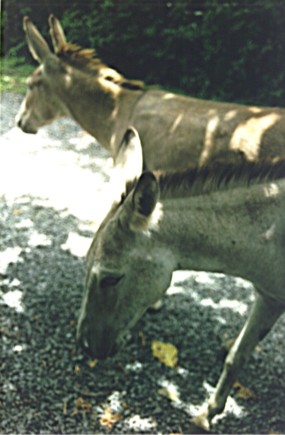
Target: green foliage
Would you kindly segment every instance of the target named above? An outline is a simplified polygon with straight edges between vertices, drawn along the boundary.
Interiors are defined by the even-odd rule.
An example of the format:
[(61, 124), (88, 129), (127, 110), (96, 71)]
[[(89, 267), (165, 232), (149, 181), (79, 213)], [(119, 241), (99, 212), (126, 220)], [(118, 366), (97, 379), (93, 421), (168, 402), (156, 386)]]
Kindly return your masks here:
[(4, 55), (23, 55), (30, 60), (22, 30), (22, 15), (29, 14), (45, 37), (49, 40), (47, 18), (50, 13), (54, 13), (61, 21), (68, 39), (85, 47), (95, 48), (100, 57), (107, 63), (121, 71), (126, 77), (144, 80), (148, 84), (157, 84), (203, 98), (272, 105), (285, 105), (285, 3), (281, 0), (257, 0), (253, 2), (240, 2), (236, 0), (148, 0), (144, 1), (134, 0), (60, 0), (47, 0), (35, 3), (34, 0), (8, 0), (4, 3), (3, 24), (5, 29), (4, 38)]
[(25, 58), (21, 58), (2, 58), (0, 66), (1, 66), (0, 82), (0, 92), (7, 91), (17, 93), (26, 93), (26, 78), (33, 72), (34, 68), (26, 62)]

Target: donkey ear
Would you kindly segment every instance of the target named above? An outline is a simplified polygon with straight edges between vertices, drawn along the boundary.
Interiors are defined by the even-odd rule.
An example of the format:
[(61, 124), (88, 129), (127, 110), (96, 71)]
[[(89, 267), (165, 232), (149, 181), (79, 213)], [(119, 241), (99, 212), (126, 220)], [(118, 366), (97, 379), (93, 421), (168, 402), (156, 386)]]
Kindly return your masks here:
[[(152, 172), (144, 172), (139, 179), (137, 183), (134, 191), (132, 197), (132, 203), (133, 215), (131, 219), (131, 225), (132, 229), (137, 230), (144, 230), (149, 228), (151, 224), (151, 218), (156, 206), (159, 199), (159, 187), (158, 182), (156, 178)], [(155, 224), (156, 222), (152, 222)]]
[(129, 127), (126, 131), (119, 147), (118, 153), (115, 159), (114, 164), (116, 168), (117, 172), (121, 176), (121, 180), (125, 183), (132, 181), (136, 178), (140, 176), (142, 172), (143, 162), (143, 158), (141, 142), (137, 130), (133, 127)]
[(29, 17), (25, 16), (23, 20), (23, 27), (26, 34), (26, 37), (29, 50), (32, 55), (34, 59), (40, 63), (43, 63), (52, 54), (47, 43), (29, 18)]
[(55, 53), (59, 53), (65, 45), (66, 44), (66, 40), (63, 29), (60, 23), (60, 22), (55, 16), (51, 14), (49, 17), (49, 19), (50, 33)]

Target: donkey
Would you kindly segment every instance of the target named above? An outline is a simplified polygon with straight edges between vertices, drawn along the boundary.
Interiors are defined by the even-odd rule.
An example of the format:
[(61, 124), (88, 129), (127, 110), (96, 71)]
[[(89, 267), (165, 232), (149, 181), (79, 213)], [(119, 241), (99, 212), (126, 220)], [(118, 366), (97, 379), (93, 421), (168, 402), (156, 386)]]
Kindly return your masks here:
[[(285, 158), (275, 162), (230, 164), (221, 162), (180, 172), (159, 173), (143, 172), (139, 179), (128, 184), (126, 191), (118, 202), (114, 203), (97, 232), (88, 252), (86, 282), (77, 328), (77, 339), (84, 349), (95, 358), (102, 359), (115, 354), (123, 342), (127, 332), (133, 327), (147, 309), (161, 297), (169, 286), (173, 271), (183, 269), (224, 273), (245, 278), (253, 283), (256, 291), (255, 300), (247, 321), (229, 352), (215, 392), (200, 417), (205, 426), (217, 414), (222, 412), (234, 381), (253, 348), (270, 330), (285, 308)], [(120, 159), (126, 150), (130, 149), (137, 154), (136, 161), (143, 161), (139, 137), (134, 129), (129, 129), (122, 145)]]
[(264, 108), (202, 100), (175, 94), (165, 91), (145, 88), (142, 82), (125, 79), (120, 73), (104, 64), (92, 50), (82, 49), (78, 46), (67, 42), (59, 21), (52, 14), (49, 18), (50, 32), (55, 52), (50, 51), (48, 44), (28, 17), (23, 20), (28, 46), (33, 57), (40, 65), (27, 80), (28, 90), (15, 121), (23, 131), (29, 133), (36, 133), (40, 127), (47, 124), (60, 117), (67, 116), (72, 118), (98, 141), (111, 155), (115, 163), (125, 131), (129, 125), (134, 125), (140, 136), (143, 150), (144, 168), (149, 170), (162, 169), (181, 169), (191, 164), (202, 165), (214, 159), (227, 159), (256, 161), (265, 157), (285, 156), (285, 108)]

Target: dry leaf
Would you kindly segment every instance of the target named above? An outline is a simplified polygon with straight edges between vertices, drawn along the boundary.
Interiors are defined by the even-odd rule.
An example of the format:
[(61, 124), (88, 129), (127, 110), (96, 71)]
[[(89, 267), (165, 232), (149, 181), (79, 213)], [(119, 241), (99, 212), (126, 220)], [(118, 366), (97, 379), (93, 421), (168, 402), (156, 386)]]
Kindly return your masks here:
[(75, 365), (74, 369), (75, 373), (79, 373), (81, 370), (79, 365)]
[(88, 364), (89, 368), (91, 368), (91, 369), (95, 367), (97, 364), (98, 360), (96, 359), (89, 361)]
[(63, 414), (66, 415), (67, 413), (67, 403), (65, 400), (63, 403)]
[(100, 425), (104, 427), (112, 428), (114, 424), (118, 421), (122, 419), (122, 417), (121, 415), (117, 413), (113, 413), (111, 409), (110, 408), (106, 408), (100, 418)]
[(92, 405), (85, 400), (81, 397), (79, 397), (74, 401), (75, 406), (71, 414), (73, 416), (74, 416), (80, 413), (89, 413), (92, 409)]
[(23, 213), (23, 211), (19, 209), (14, 209), (16, 210), (13, 210), (12, 214), (15, 216), (19, 215)]
[(75, 402), (75, 404), (76, 408), (77, 408), (84, 411), (85, 412), (90, 412), (92, 408), (92, 405), (86, 401), (86, 400), (81, 397), (78, 397)]
[(157, 341), (152, 341), (151, 349), (152, 349), (153, 356), (157, 358), (161, 362), (167, 366), (172, 368), (176, 366), (178, 361), (178, 351), (176, 347), (170, 343), (165, 343)]
[(248, 388), (244, 386), (239, 382), (238, 381), (234, 383), (233, 387), (236, 389), (237, 389), (236, 397), (243, 399), (248, 399), (252, 398), (253, 399), (257, 399), (257, 397), (255, 393), (254, 393)]

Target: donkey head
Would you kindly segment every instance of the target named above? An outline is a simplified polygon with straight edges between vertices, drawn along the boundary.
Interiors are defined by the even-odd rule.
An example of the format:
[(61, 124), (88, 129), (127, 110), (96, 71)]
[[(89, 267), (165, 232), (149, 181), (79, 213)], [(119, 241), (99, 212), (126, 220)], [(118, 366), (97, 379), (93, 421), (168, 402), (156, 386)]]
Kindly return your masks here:
[[(93, 241), (88, 254), (86, 284), (77, 329), (77, 337), (81, 345), (93, 356), (100, 359), (114, 354), (123, 342), (126, 334), (140, 318), (147, 308), (156, 302), (163, 294), (170, 284), (172, 269), (171, 264), (172, 258), (168, 256), (167, 249), (156, 247), (153, 243), (152, 232), (156, 232), (162, 213), (159, 202), (159, 188), (155, 176), (151, 173), (143, 173), (128, 194), (122, 196), (121, 201), (113, 205), (110, 211), (101, 225)], [(142, 154), (138, 134), (133, 130), (128, 130), (123, 141), (122, 147), (126, 153), (131, 147), (133, 153)], [(125, 159), (127, 165), (133, 159)]]
[[(40, 65), (27, 80), (28, 91), (16, 117), (16, 123), (25, 133), (36, 133), (40, 127), (50, 123), (57, 118), (68, 115), (68, 113), (57, 93), (55, 84), (60, 84), (67, 76), (67, 72), (64, 65), (56, 55), (52, 53), (47, 43), (32, 22), (28, 17), (24, 17), (23, 24), (29, 50), (33, 57)], [(59, 22), (54, 16), (50, 16), (49, 21), (51, 34), (55, 52), (56, 54), (65, 43), (64, 34)]]

